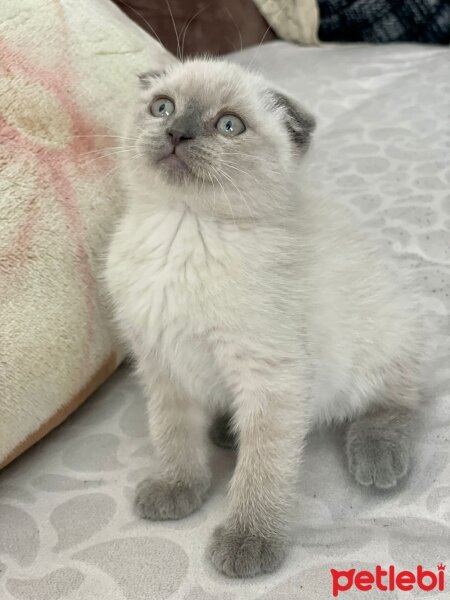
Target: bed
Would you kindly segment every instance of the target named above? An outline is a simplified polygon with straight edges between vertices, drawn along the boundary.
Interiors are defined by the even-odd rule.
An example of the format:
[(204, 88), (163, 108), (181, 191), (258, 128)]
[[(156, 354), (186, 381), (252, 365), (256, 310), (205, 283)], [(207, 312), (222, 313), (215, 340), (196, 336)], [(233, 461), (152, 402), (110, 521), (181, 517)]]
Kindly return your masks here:
[[(414, 570), (418, 564), (433, 570), (450, 558), (450, 49), (415, 45), (346, 45), (304, 48), (282, 42), (274, 42), (232, 55), (230, 59), (260, 71), (316, 113), (319, 122), (309, 167), (333, 202), (341, 202), (352, 212), (361, 229), (377, 236), (391, 260), (409, 263), (424, 296), (430, 330), (427, 372), (424, 383), (423, 420), (411, 476), (394, 492), (375, 492), (356, 486), (345, 469), (340, 432), (319, 432), (310, 437), (302, 467), (291, 553), (279, 572), (246, 581), (230, 580), (216, 573), (205, 557), (205, 548), (213, 528), (221, 521), (226, 507), (225, 491), (235, 462), (232, 451), (213, 449), (214, 479), (211, 497), (197, 513), (179, 522), (153, 523), (137, 519), (132, 510), (133, 488), (152, 464), (153, 454), (147, 435), (143, 394), (129, 369), (123, 367), (69, 419), (0, 474), (0, 597), (4, 600), (326, 600), (331, 597), (331, 569), (373, 569), (377, 564)], [(341, 595), (347, 599), (362, 597), (355, 588)], [(430, 592), (415, 598), (438, 598)], [(388, 597), (405, 598), (399, 590)]]

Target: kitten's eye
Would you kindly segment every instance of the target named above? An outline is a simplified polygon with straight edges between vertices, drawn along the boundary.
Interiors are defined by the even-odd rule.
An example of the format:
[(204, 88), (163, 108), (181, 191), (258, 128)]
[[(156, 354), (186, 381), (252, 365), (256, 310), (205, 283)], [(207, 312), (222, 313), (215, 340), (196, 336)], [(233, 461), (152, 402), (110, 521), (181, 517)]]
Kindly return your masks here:
[(238, 117), (234, 115), (230, 114), (225, 114), (218, 119), (216, 126), (217, 130), (223, 135), (231, 137), (236, 136), (244, 132), (246, 128), (243, 121)]
[(152, 103), (150, 107), (150, 111), (153, 116), (158, 117), (167, 117), (171, 115), (175, 110), (175, 106), (173, 102), (168, 98), (159, 98)]

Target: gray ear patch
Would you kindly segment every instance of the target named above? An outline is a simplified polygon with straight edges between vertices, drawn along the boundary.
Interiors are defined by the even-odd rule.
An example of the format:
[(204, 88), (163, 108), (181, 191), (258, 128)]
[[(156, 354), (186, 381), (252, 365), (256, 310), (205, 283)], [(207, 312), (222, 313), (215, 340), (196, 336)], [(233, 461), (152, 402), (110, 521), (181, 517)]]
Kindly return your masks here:
[(153, 83), (164, 75), (164, 71), (149, 71), (138, 75), (139, 82), (142, 89), (146, 89), (150, 88)]
[(286, 126), (294, 143), (305, 152), (310, 144), (311, 136), (316, 126), (316, 121), (314, 117), (294, 100), (279, 92), (274, 90), (269, 90), (276, 107), (281, 107), (285, 114), (285, 118)]

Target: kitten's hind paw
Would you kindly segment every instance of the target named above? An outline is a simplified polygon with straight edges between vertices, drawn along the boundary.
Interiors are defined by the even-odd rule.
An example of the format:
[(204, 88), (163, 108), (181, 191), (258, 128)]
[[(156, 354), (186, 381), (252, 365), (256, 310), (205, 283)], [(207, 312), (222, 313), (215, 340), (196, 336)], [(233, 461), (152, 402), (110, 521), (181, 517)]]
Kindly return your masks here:
[(210, 558), (216, 569), (220, 572), (230, 577), (252, 577), (262, 573), (269, 573), (277, 569), (283, 561), (286, 555), (286, 544), (284, 539), (268, 538), (262, 535), (241, 533), (225, 526), (220, 526), (215, 530), (208, 550)]
[(366, 486), (372, 485), (381, 489), (388, 489), (393, 487), (407, 474), (410, 464), (411, 448), (410, 429), (411, 423), (409, 419), (389, 418), (389, 414), (383, 414), (381, 418), (375, 415), (371, 417), (367, 416), (357, 420), (349, 426), (347, 433), (346, 448), (349, 469), (359, 484)]
[(135, 508), (140, 517), (152, 520), (173, 520), (180, 519), (187, 516), (200, 507), (203, 503), (210, 483), (205, 481), (187, 484), (179, 482), (174, 483), (170, 483), (164, 480), (159, 480), (148, 478), (140, 483), (137, 488), (135, 500)]

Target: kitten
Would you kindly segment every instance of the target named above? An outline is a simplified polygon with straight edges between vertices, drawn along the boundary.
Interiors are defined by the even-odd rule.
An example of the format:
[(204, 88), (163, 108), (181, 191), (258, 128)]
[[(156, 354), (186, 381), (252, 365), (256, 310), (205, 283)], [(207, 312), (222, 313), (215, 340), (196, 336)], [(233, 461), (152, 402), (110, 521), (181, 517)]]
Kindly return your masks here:
[(298, 171), (315, 126), (314, 118), (294, 101), (272, 88), (270, 83), (236, 65), (213, 60), (192, 60), (161, 73), (149, 73), (141, 77), (141, 94), (126, 133), (136, 144), (123, 161), (123, 175), (128, 195), (127, 207), (110, 246), (106, 275), (120, 329), (135, 356), (139, 374), (147, 395), (150, 433), (159, 459), (159, 475), (147, 478), (137, 487), (136, 506), (141, 516), (154, 520), (183, 518), (198, 508), (206, 498), (211, 477), (208, 461), (208, 426), (216, 416), (220, 425), (215, 437), (229, 445), (231, 432), (238, 442), (238, 461), (229, 491), (229, 515), (213, 535), (208, 552), (216, 568), (229, 576), (251, 576), (276, 569), (285, 556), (304, 438), (310, 428), (321, 423), (345, 422), (348, 467), (359, 484), (385, 489), (396, 485), (409, 469), (412, 434), (419, 394), (421, 343), (419, 312), (414, 301), (388, 273), (383, 261), (333, 204), (305, 191)]

